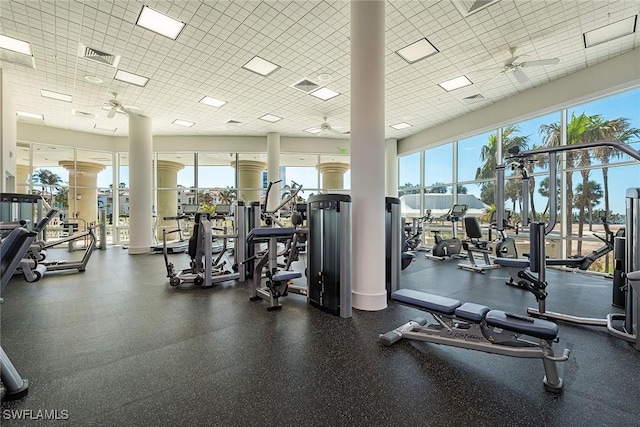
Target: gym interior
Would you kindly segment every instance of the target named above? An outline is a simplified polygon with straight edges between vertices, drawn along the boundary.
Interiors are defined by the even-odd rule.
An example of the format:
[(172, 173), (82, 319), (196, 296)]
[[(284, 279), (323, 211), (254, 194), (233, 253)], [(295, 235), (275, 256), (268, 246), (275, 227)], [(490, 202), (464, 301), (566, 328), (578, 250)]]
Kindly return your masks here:
[(640, 84), (636, 0), (617, 2), (417, 1), (207, 2), (168, 1), (0, 2), (1, 191), (2, 279), (0, 310), (1, 423), (12, 426), (57, 421), (80, 425), (506, 425), (637, 425), (640, 342)]

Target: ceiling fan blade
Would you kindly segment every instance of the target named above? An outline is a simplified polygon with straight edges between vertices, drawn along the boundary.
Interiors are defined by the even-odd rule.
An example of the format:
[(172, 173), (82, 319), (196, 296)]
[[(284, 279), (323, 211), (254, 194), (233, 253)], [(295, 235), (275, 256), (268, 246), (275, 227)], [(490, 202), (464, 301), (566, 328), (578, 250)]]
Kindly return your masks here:
[(537, 60), (531, 61), (527, 61), (520, 64), (522, 66), (530, 67), (531, 66), (537, 66), (554, 65), (558, 64), (561, 60), (558, 58), (550, 58), (548, 59)]
[(505, 61), (504, 65), (507, 66), (513, 64), (514, 61), (520, 57), (521, 56), (512, 56), (512, 57)]
[(500, 66), (496, 67), (490, 67), (479, 69), (473, 72), (479, 72), (492, 71), (496, 71), (503, 70), (504, 68), (504, 66)]
[(108, 113), (107, 116), (107, 118), (111, 118), (115, 117), (116, 110), (114, 109), (116, 108), (111, 108)]
[(519, 69), (515, 69), (513, 72), (514, 76), (519, 83), (523, 84), (529, 81), (529, 79), (527, 75), (521, 70)]
[(477, 85), (480, 89), (481, 91), (486, 89), (489, 85), (489, 83), (496, 79), (498, 77), (504, 74), (504, 70), (502, 68), (498, 68), (498, 70), (502, 70), (501, 71), (491, 76), (490, 78), (483, 82), (478, 82)]

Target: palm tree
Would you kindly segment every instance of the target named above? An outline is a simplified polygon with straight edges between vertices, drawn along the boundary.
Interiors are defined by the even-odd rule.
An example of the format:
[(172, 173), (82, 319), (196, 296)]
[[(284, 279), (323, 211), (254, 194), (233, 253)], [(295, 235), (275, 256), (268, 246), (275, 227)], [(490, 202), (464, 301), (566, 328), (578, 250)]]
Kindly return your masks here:
[[(496, 133), (493, 133), (488, 136), (487, 144), (481, 148), (480, 159), (483, 163), (477, 170), (475, 180), (484, 179), (495, 178), (495, 172), (498, 160), (496, 158), (498, 146), (498, 138)], [(511, 125), (504, 128), (502, 133), (503, 153), (516, 146), (525, 150), (528, 146), (528, 136), (522, 136), (512, 135), (520, 130), (517, 126)], [(486, 185), (486, 182), (480, 185)]]
[(51, 199), (51, 205), (55, 205), (55, 198), (53, 192), (56, 187), (63, 182), (62, 178), (53, 172), (49, 170), (45, 169), (40, 169), (34, 173), (32, 178), (34, 183), (39, 183), (42, 188), (43, 198), (48, 188)]
[[(588, 181), (586, 187), (582, 183), (578, 184), (575, 191), (576, 195), (574, 201), (575, 206), (579, 208), (579, 220), (583, 225), (584, 221), (584, 209), (586, 206), (588, 213), (589, 228), (592, 232), (593, 214), (593, 208), (598, 205), (600, 200), (603, 196), (603, 191), (601, 186), (599, 183), (592, 181)], [(578, 254), (582, 254), (582, 241), (578, 240), (577, 250)], [(578, 237), (580, 238), (583, 236), (582, 231), (582, 227), (579, 227), (579, 232)]]
[(220, 191), (219, 195), (221, 204), (231, 205), (233, 202), (236, 198), (236, 194), (234, 190), (228, 187), (225, 189)]
[[(543, 215), (547, 214), (550, 205), (549, 194), (550, 196), (549, 181), (549, 177), (545, 177), (539, 184), (538, 193), (543, 197), (547, 198), (547, 202), (544, 210)], [(556, 200), (560, 193), (560, 188), (556, 187)], [(559, 181), (559, 177), (555, 178)]]
[(504, 194), (506, 199), (512, 201), (512, 212), (516, 212), (516, 202), (521, 209), (522, 206), (522, 187), (518, 179), (511, 179), (506, 182)]
[[(590, 118), (584, 114), (577, 116), (573, 114), (567, 126), (567, 145), (579, 144), (582, 141), (583, 135), (587, 132)], [(546, 125), (541, 125), (539, 132), (543, 137), (543, 145), (553, 147), (561, 145), (561, 140), (562, 130), (559, 122)], [(566, 168), (569, 169), (575, 168), (578, 156), (578, 151), (566, 151)], [(567, 181), (566, 196), (569, 201), (573, 201), (573, 190), (572, 173), (567, 173), (566, 177)], [(565, 220), (568, 227), (571, 228), (573, 222), (572, 209), (567, 209)], [(572, 249), (571, 240), (572, 230), (567, 234), (566, 249), (566, 253), (570, 256)]]
[[(602, 132), (600, 140), (613, 140), (628, 143), (632, 137), (636, 137), (640, 136), (640, 129), (630, 127), (630, 121), (626, 118), (619, 118), (603, 121), (599, 126)], [(623, 156), (621, 152), (608, 146), (603, 146), (594, 149), (593, 155), (601, 162), (602, 168), (604, 191), (604, 203), (605, 217), (609, 217), (610, 213), (608, 179), (608, 165), (611, 159), (618, 159)]]
[(589, 231), (593, 231), (593, 218), (594, 208), (599, 205), (601, 200), (603, 196), (603, 191), (602, 186), (598, 183), (594, 181), (589, 181), (585, 191), (583, 186), (580, 183), (577, 187), (576, 190), (581, 196), (583, 198), (582, 205), (587, 207), (589, 227)]
[(483, 203), (489, 205), (495, 205), (495, 183), (491, 181), (487, 182), (481, 183), (481, 189), (480, 198)]
[[(487, 144), (481, 148), (480, 159), (483, 163), (476, 171), (475, 180), (495, 178), (495, 173), (498, 162), (496, 156), (498, 149), (498, 138), (496, 133), (493, 133), (488, 136)], [(518, 126), (510, 125), (502, 129), (502, 138), (503, 152), (507, 152), (511, 148), (517, 147), (525, 150), (528, 146), (528, 136), (513, 135), (519, 131)], [(486, 186), (491, 185), (496, 186), (492, 181), (486, 181), (481, 184), (482, 191)], [(496, 203), (494, 196), (493, 200), (486, 200), (482, 198), (483, 202), (487, 204), (492, 204)], [(491, 190), (484, 193), (488, 196)]]
[(207, 191), (200, 191), (197, 196), (199, 205), (206, 205), (210, 204), (213, 200), (213, 198), (211, 194)]
[[(589, 116), (583, 113), (577, 116), (573, 113), (567, 127), (567, 144), (571, 145), (602, 140), (616, 140), (627, 142), (634, 136), (640, 135), (640, 130), (629, 127), (629, 120), (622, 118), (607, 120), (603, 120), (600, 114)], [(588, 188), (589, 176), (591, 161), (590, 152), (586, 150), (566, 151), (567, 169), (581, 167), (582, 188)], [(543, 136), (545, 145), (550, 146), (560, 145), (560, 139), (561, 131), (559, 122), (548, 125), (541, 125), (540, 132)], [(601, 159), (606, 166), (613, 151), (603, 148), (593, 154)], [(567, 172), (567, 200), (574, 200), (573, 191), (572, 174)], [(584, 209), (589, 207), (586, 205), (577, 206), (580, 210), (578, 235), (581, 236), (584, 222)], [(608, 210), (608, 175), (605, 181), (605, 209)], [(568, 209), (566, 217), (567, 224), (572, 224), (572, 212)], [(567, 254), (571, 254), (571, 233), (567, 240)], [(609, 169), (603, 166), (603, 179)], [(586, 203), (586, 198), (582, 197), (577, 199), (581, 203)]]

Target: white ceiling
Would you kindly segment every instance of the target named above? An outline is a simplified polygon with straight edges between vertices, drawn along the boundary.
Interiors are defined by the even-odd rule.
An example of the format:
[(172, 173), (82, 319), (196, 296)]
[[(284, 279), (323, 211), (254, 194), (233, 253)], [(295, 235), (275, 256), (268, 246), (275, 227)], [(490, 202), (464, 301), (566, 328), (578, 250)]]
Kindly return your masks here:
[[(124, 113), (110, 119), (101, 107), (116, 92), (124, 106), (134, 106), (153, 119), (154, 135), (263, 135), (273, 131), (285, 136), (311, 136), (303, 130), (321, 124), (324, 116), (341, 132), (349, 131), (350, 83), (349, 1), (252, 1), (148, 0), (66, 0), (60, 1), (0, 0), (0, 34), (31, 42), (36, 69), (0, 61), (17, 110), (44, 114), (46, 126), (100, 134), (114, 134), (94, 129), (95, 125), (117, 128), (115, 135), (127, 135), (128, 127)], [(401, 139), (516, 94), (560, 78), (636, 48), (640, 42), (640, 32), (585, 50), (582, 33), (640, 13), (640, 0), (594, 1), (541, 1), (503, 0), (464, 19), (449, 0), (431, 1), (386, 1), (386, 137)], [(144, 3), (187, 24), (176, 41), (134, 25)], [(116, 69), (78, 57), (78, 43), (122, 57), (118, 68), (151, 78), (144, 88), (113, 80)], [(559, 57), (560, 64), (524, 69), (530, 80), (520, 85), (511, 74), (498, 75), (499, 69), (510, 56), (509, 47), (516, 47), (517, 62)], [(318, 74), (331, 74), (327, 86), (342, 95), (325, 102), (291, 87), (303, 77), (319, 83)], [(440, 52), (411, 65), (394, 52), (425, 36)], [(281, 68), (265, 78), (240, 67), (256, 55), (278, 64)], [(474, 84), (448, 93), (436, 84), (465, 74)], [(42, 97), (41, 89), (73, 95), (73, 104)], [(205, 94), (229, 102), (218, 109), (198, 103)], [(275, 124), (258, 119), (267, 112), (284, 118)], [(96, 118), (75, 117), (70, 113), (73, 109), (97, 114)], [(171, 124), (177, 118), (197, 123), (189, 129)], [(398, 131), (388, 126), (407, 121), (412, 127)], [(94, 85), (83, 78), (88, 75), (100, 77), (104, 83)], [(480, 93), (486, 99), (470, 103), (462, 99)], [(237, 120), (240, 124), (225, 124), (229, 120)], [(349, 138), (336, 133), (334, 137)]]

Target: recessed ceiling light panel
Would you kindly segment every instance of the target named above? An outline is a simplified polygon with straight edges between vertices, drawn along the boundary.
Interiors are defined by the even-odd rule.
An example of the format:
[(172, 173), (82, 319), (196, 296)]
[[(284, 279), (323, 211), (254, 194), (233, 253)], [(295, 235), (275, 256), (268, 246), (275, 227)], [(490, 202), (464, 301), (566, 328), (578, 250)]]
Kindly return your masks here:
[(304, 131), (312, 134), (316, 134), (321, 132), (321, 129), (316, 127), (312, 127), (312, 128), (305, 129)]
[(31, 48), (30, 43), (20, 40), (9, 37), (8, 36), (0, 35), (0, 48), (9, 50), (26, 55), (32, 56), (32, 52)]
[(136, 22), (137, 25), (174, 40), (175, 41), (185, 26), (185, 23), (174, 19), (152, 9), (147, 6), (144, 6)]
[(629, 35), (634, 33), (636, 29), (637, 15), (633, 16), (585, 33), (583, 34), (585, 47), (586, 48), (592, 47), (624, 36)]
[(438, 84), (442, 88), (447, 91), (450, 91), (474, 84), (464, 75)]
[(390, 126), (390, 127), (395, 129), (398, 130), (404, 129), (412, 127), (412, 125), (405, 122), (400, 123), (396, 124)]
[(399, 55), (409, 63), (411, 64), (430, 56), (435, 54), (439, 52), (426, 38), (423, 38), (395, 52)]
[(70, 95), (60, 93), (46, 90), (42, 89), (41, 92), (41, 96), (44, 97), (57, 100), (68, 102), (72, 102), (73, 100), (72, 96)]
[(174, 124), (186, 127), (191, 127), (196, 124), (195, 123), (184, 120), (178, 119), (176, 119), (171, 123)]
[(322, 87), (312, 92), (309, 94), (325, 101), (333, 98), (341, 94), (326, 87)]
[(205, 96), (198, 102), (208, 105), (218, 108), (221, 107), (227, 103), (227, 101), (223, 101), (218, 99), (207, 96)]
[(44, 118), (42, 114), (31, 113), (29, 112), (16, 111), (17, 116), (25, 118), (29, 118), (33, 119), (44, 120)]
[(259, 119), (267, 121), (273, 123), (283, 119), (282, 118), (271, 114), (267, 114), (263, 116), (259, 118)]
[(267, 76), (275, 71), (281, 67), (257, 56), (255, 56), (248, 62), (242, 67), (250, 71), (254, 72), (263, 76)]
[(149, 78), (132, 73), (118, 69), (114, 78), (114, 79), (142, 87), (143, 87), (149, 82)]

